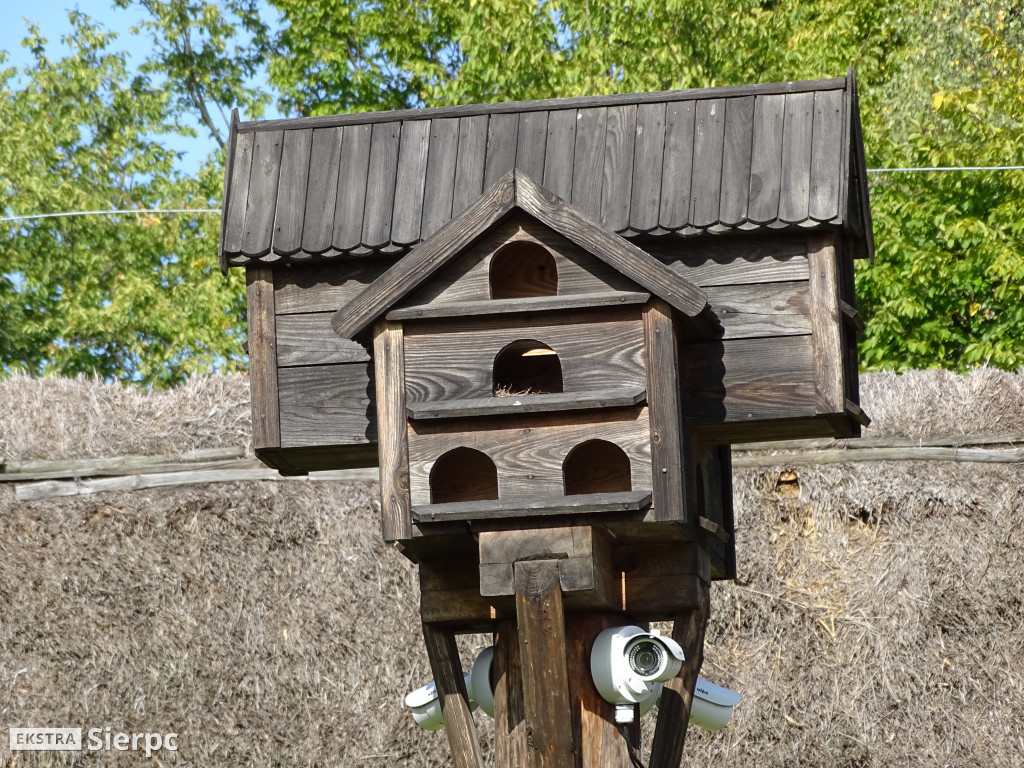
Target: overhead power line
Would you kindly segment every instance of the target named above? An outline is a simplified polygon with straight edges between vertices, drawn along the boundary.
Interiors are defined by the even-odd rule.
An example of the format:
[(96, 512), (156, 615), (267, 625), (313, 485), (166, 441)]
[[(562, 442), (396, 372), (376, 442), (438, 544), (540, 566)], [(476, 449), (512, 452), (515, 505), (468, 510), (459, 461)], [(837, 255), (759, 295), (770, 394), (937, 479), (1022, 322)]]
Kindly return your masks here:
[(921, 172), (950, 172), (973, 171), (1003, 171), (1024, 170), (1024, 165), (1019, 165), (1015, 166), (976, 166), (954, 167), (914, 167), (879, 169), (867, 169), (867, 173), (898, 173)]

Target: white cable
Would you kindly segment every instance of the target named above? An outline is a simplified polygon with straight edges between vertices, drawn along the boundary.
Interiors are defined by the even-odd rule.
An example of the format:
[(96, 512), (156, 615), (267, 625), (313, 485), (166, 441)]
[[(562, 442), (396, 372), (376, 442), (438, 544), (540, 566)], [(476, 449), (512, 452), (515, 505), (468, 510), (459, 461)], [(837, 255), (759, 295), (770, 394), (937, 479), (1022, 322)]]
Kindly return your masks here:
[(6, 222), (49, 218), (62, 217), (99, 215), (97, 216), (152, 214), (201, 213), (221, 213), (221, 209), (127, 209), (125, 210), (114, 210), (76, 211), (18, 216), (0, 218), (0, 222)]

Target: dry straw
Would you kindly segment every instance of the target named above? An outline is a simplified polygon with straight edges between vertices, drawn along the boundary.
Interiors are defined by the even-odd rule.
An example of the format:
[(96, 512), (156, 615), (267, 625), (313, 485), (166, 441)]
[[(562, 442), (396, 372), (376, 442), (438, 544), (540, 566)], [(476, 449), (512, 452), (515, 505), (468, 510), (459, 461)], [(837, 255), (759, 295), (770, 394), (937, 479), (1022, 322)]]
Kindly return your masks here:
[[(430, 678), (418, 631), (416, 569), (379, 542), (373, 484), (255, 482), (107, 494), (18, 504), (10, 487), (0, 485), (0, 712), (8, 725), (110, 727), (124, 731), (178, 731), (180, 750), (159, 755), (160, 764), (188, 766), (440, 766), (450, 764), (443, 734), (418, 731), (400, 704), (403, 694)], [(684, 764), (735, 766), (1020, 766), (1024, 745), (1024, 471), (1020, 466), (879, 463), (817, 467), (789, 466), (735, 472), (739, 580), (716, 586), (703, 676), (744, 694), (732, 724), (719, 734), (691, 731)], [(248, 438), (247, 387), (241, 378), (198, 379), (172, 392), (138, 392), (92, 381), (14, 379), (0, 383), (0, 451), (13, 461), (180, 451), (245, 443)], [(1024, 434), (1024, 375), (981, 369), (965, 377), (937, 371), (864, 376), (861, 401), (875, 422), (868, 435)], [(0, 738), (0, 765), (138, 765), (132, 752), (80, 759), (54, 753), (9, 753)], [(485, 640), (464, 638), (467, 655)]]

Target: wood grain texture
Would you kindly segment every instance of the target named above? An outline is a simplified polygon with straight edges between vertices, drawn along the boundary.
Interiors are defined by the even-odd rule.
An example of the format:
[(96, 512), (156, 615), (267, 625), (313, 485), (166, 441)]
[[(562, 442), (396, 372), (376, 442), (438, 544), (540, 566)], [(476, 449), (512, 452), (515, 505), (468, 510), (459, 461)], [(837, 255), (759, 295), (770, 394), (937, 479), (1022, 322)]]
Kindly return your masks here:
[(638, 232), (648, 232), (657, 228), (659, 223), (663, 163), (664, 159), (666, 111), (665, 104), (638, 105), (637, 111), (629, 223), (629, 229)]
[(276, 202), (281, 166), (281, 157), (283, 146), (283, 130), (257, 134), (255, 138), (246, 207), (245, 230), (242, 247), (245, 252), (253, 256), (262, 256), (269, 252), (273, 233)]
[(254, 448), (277, 447), (281, 445), (281, 429), (277, 363), (273, 281), (273, 271), (266, 266), (246, 269), (249, 358), (249, 368)]
[(425, 190), (428, 151), (430, 138), (430, 121), (408, 121), (402, 125), (402, 132), (400, 145), (390, 238), (393, 244), (410, 245), (420, 241), (421, 224), (425, 194), (433, 194), (434, 190)]
[(806, 238), (802, 236), (789, 237), (780, 236), (752, 240), (724, 237), (709, 243), (695, 243), (685, 246), (663, 242), (644, 244), (645, 249), (659, 260), (669, 265), (692, 283), (702, 288), (725, 285), (735, 285), (807, 280), (809, 274), (806, 253)]
[(666, 110), (665, 142), (662, 175), (660, 210), (660, 227), (665, 230), (676, 231), (689, 223), (695, 116), (695, 101), (668, 103)]
[(282, 256), (291, 256), (300, 250), (301, 246), (304, 216), (304, 206), (309, 174), (312, 133), (311, 129), (284, 132), (279, 184), (274, 221), (273, 252)]
[(390, 259), (344, 259), (315, 264), (274, 269), (275, 308), (278, 315), (334, 311), (346, 304), (393, 265), (394, 261)]
[(659, 705), (659, 712), (651, 753), (650, 768), (680, 768), (694, 691), (703, 660), (705, 635), (710, 613), (710, 600), (708, 584), (702, 583), (700, 591), (699, 606), (678, 616), (674, 623), (672, 637), (682, 646), (685, 658), (681, 672), (677, 677), (665, 684)]
[(459, 132), (459, 120), (450, 118), (431, 121), (428, 155), (424, 188), (425, 192), (420, 238), (424, 240), (435, 232), (452, 217), (458, 154)]
[(434, 461), (448, 451), (463, 446), (483, 452), (493, 460), (498, 471), (499, 499), (504, 500), (564, 496), (562, 468), (566, 457), (571, 449), (589, 440), (605, 440), (620, 447), (630, 460), (631, 488), (638, 489), (650, 488), (650, 426), (646, 407), (584, 413), (572, 413), (549, 416), (502, 417), (493, 421), (481, 418), (453, 422), (417, 422), (409, 427), (410, 476), (412, 503), (417, 506), (430, 503), (429, 477)]
[(488, 124), (488, 116), (482, 115), (462, 118), (459, 122), (459, 137), (455, 184), (453, 195), (452, 217), (458, 216), (476, 200), (483, 190)]
[(845, 400), (844, 365), (842, 341), (842, 318), (839, 306), (838, 269), (833, 235), (829, 232), (809, 237), (809, 249), (810, 273), (809, 288), (814, 346), (814, 381), (826, 412), (839, 413), (844, 411)]
[(374, 328), (374, 350), (381, 498), (382, 531), (385, 541), (411, 538), (412, 533), (411, 508), (409, 473), (409, 451), (406, 424), (405, 407), (403, 329), (400, 323), (379, 321)]
[(647, 384), (651, 431), (650, 436), (655, 516), (658, 521), (672, 520), (687, 523), (690, 517), (685, 501), (684, 484), (686, 480), (683, 451), (682, 407), (679, 384), (678, 348), (671, 309), (665, 302), (653, 300), (644, 312), (644, 334), (647, 363)]
[(332, 312), (319, 313), (278, 315), (276, 322), (277, 363), (279, 367), (308, 366), (342, 363), (366, 362), (371, 360), (367, 350), (360, 344), (337, 336), (330, 327)]
[(548, 112), (541, 111), (526, 113), (520, 116), (518, 130), (515, 167), (539, 182), (544, 178), (544, 168), (548, 127)]
[(362, 238), (362, 224), (364, 217), (369, 167), (371, 140), (371, 128), (367, 125), (345, 126), (340, 161), (342, 171), (339, 175), (332, 241), (334, 249), (345, 251), (352, 250), (360, 246)]
[(633, 291), (609, 291), (598, 293), (573, 293), (561, 295), (510, 299), (493, 299), (473, 301), (453, 301), (430, 304), (419, 304), (397, 308), (387, 313), (388, 319), (415, 320), (485, 316), (590, 309), (600, 307), (618, 307), (643, 304), (650, 298), (650, 293)]
[(484, 189), (494, 184), (506, 174), (514, 169), (517, 150), (519, 122), (520, 116), (516, 114), (497, 114), (490, 117), (488, 125), (486, 153), (484, 175)]
[(359, 445), (376, 442), (377, 435), (374, 390), (370, 364), (362, 363), (285, 368), (278, 369), (278, 384), (281, 407), (281, 447), (298, 448), (310, 446)]
[(492, 663), (492, 672), (494, 683), (495, 766), (506, 766), (516, 768), (528, 765), (528, 747), (523, 697), (522, 665), (515, 619), (507, 619), (498, 622), (494, 640), (494, 655)]
[(575, 158), (575, 145), (577, 114), (576, 109), (551, 111), (548, 118), (543, 177), (541, 183), (559, 197), (565, 200), (570, 200), (572, 195), (573, 169)]
[(604, 169), (604, 149), (606, 141), (608, 114), (607, 108), (580, 109), (577, 116), (574, 158), (571, 204), (593, 219), (599, 221), (601, 213), (601, 192)]
[(601, 191), (601, 215), (599, 221), (605, 226), (614, 231), (620, 231), (629, 227), (629, 220), (637, 112), (637, 107), (633, 105), (614, 106), (608, 109)]
[(227, 198), (224, 216), (222, 243), (222, 253), (226, 256), (235, 255), (242, 252), (244, 233), (244, 223), (247, 207), (249, 181), (255, 136), (251, 134), (242, 134), (237, 136), (233, 151), (230, 176), (231, 184)]
[(725, 99), (712, 99), (696, 103), (692, 180), (691, 185), (691, 206), (690, 223), (695, 227), (706, 227), (718, 222), (721, 196), (723, 155), (725, 128)]
[(783, 95), (758, 96), (755, 100), (751, 168), (748, 209), (748, 219), (753, 223), (766, 224), (775, 220), (778, 216), (780, 191), (781, 187), (783, 134), (786, 99)]
[(450, 631), (424, 622), (422, 628), (432, 674), (438, 692), (448, 740), (455, 768), (484, 768), (483, 758), (469, 706), (464, 675), (454, 634)]
[(417, 505), (412, 508), (413, 519), (417, 522), (442, 522), (456, 520), (478, 520), (518, 518), (539, 516), (586, 514), (637, 511), (647, 508), (651, 503), (651, 492), (644, 490), (616, 493), (581, 494), (572, 496), (504, 501), (486, 501), (452, 502), (440, 504)]
[(721, 225), (736, 226), (746, 222), (750, 179), (753, 130), (754, 96), (730, 99), (725, 102), (726, 108), (720, 207), (718, 218)]
[(720, 286), (707, 289), (710, 304), (722, 328), (722, 338), (729, 339), (806, 335), (812, 332), (808, 286), (807, 281), (771, 283), (748, 285)]
[(365, 203), (362, 228), (362, 245), (371, 248), (376, 248), (388, 243), (391, 237), (391, 223), (395, 195), (400, 142), (402, 124), (397, 122), (374, 124), (372, 128)]
[(334, 229), (333, 224), (339, 178), (339, 160), (342, 143), (342, 129), (338, 128), (316, 129), (312, 135), (309, 176), (306, 192), (302, 242), (302, 249), (305, 253), (314, 254), (322, 253), (330, 248)]
[(562, 366), (563, 391), (583, 393), (594, 388), (645, 386), (640, 315), (636, 307), (613, 310), (596, 309), (576, 314), (571, 323), (560, 317), (541, 316), (525, 318), (513, 315), (455, 321), (424, 321), (409, 325), (406, 336), (406, 383), (408, 398), (412, 404), (470, 397), (486, 397), (493, 394), (493, 368), (496, 357), (511, 342), (521, 339), (535, 340), (554, 349)]
[(786, 99), (782, 153), (781, 184), (778, 218), (785, 223), (797, 223), (807, 220), (811, 154), (811, 134), (813, 123), (814, 93), (787, 95)]
[(471, 398), (460, 400), (434, 401), (408, 404), (407, 411), (410, 418), (419, 419), (460, 418), (475, 416), (517, 415), (529, 413), (545, 413), (634, 406), (646, 401), (646, 390), (638, 387), (623, 387), (592, 390), (580, 393), (539, 394), (504, 397)]
[(843, 93), (839, 91), (827, 91), (815, 94), (811, 147), (808, 216), (817, 221), (828, 221), (839, 216), (840, 188), (843, 182), (842, 171), (844, 122), (843, 117)]
[(567, 653), (562, 595), (556, 561), (519, 562), (515, 565), (517, 618), (523, 681), (524, 707), (530, 768), (574, 768), (575, 747), (572, 736), (572, 716), (566, 658)]

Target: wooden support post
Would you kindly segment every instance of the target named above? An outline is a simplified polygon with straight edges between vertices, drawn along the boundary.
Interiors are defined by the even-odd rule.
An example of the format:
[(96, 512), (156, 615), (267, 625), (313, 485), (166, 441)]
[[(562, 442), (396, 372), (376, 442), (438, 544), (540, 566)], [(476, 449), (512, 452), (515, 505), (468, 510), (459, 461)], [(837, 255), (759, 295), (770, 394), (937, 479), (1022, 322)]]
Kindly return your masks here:
[(474, 723), (469, 708), (464, 676), (453, 632), (424, 622), (422, 628), (431, 668), (440, 701), (447, 734), (455, 768), (483, 768), (482, 753), (476, 736)]
[(678, 615), (674, 623), (672, 636), (683, 648), (685, 659), (680, 675), (665, 684), (659, 705), (659, 711), (649, 768), (679, 768), (681, 761), (696, 683), (703, 659), (704, 638), (709, 614), (709, 585), (701, 580), (698, 608)]
[(556, 560), (534, 560), (514, 563), (519, 644), (522, 663), (524, 713), (528, 746), (528, 765), (532, 768), (574, 768), (575, 764), (572, 722), (567, 665), (567, 650), (562, 596)]
[(495, 767), (500, 768), (526, 768), (529, 758), (523, 695), (522, 665), (516, 621), (510, 618), (499, 622), (495, 635), (492, 674), (495, 702), (494, 716), (495, 726)]

